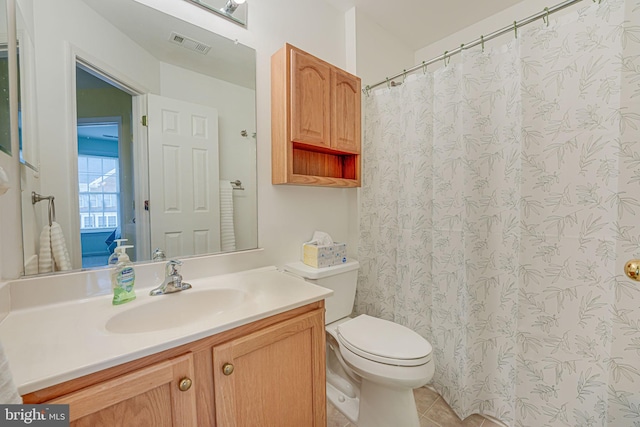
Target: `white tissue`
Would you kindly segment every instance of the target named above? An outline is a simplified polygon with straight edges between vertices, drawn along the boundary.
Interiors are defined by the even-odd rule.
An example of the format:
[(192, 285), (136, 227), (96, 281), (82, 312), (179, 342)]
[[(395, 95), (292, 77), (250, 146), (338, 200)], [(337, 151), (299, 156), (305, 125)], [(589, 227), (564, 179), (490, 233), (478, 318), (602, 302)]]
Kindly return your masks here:
[(315, 231), (310, 241), (306, 242), (306, 244), (314, 244), (318, 246), (325, 246), (334, 244), (333, 240), (329, 234), (325, 232), (319, 231)]

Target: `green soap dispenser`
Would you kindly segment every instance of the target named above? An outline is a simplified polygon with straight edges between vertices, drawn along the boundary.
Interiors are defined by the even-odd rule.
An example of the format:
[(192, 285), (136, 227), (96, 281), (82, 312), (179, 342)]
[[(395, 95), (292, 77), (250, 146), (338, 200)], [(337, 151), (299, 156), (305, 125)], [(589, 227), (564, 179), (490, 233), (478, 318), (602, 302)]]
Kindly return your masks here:
[(135, 273), (132, 262), (130, 260), (126, 252), (126, 248), (131, 248), (134, 246), (128, 245), (123, 245), (116, 248), (118, 261), (112, 273), (113, 301), (113, 305), (119, 305), (134, 300), (136, 296), (134, 288), (135, 278)]

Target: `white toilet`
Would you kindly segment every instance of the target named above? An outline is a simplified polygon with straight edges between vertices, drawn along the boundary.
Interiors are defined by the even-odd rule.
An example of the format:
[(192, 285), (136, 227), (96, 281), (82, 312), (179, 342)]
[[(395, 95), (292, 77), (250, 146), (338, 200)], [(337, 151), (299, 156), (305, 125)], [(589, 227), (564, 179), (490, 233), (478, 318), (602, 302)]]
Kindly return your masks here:
[(412, 389), (425, 385), (433, 378), (434, 364), (431, 357), (432, 349), (431, 344), (415, 332), (399, 324), (365, 315), (350, 318), (354, 303), (359, 263), (354, 260), (337, 266), (317, 269), (296, 261), (284, 266), (285, 270), (300, 276), (317, 285), (333, 290), (334, 294), (326, 300), (326, 331), (327, 399), (353, 423), (359, 427), (419, 427), (419, 421)]

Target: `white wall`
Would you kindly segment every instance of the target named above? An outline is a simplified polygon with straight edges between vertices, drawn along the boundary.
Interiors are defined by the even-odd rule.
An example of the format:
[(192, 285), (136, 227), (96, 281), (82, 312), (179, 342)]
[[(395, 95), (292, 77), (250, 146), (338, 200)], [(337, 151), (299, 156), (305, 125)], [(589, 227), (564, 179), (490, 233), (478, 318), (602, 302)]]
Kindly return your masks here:
[[(401, 41), (374, 22), (356, 7), (355, 11), (356, 51), (356, 74), (361, 77), (363, 89), (366, 85), (375, 83), (397, 74), (414, 65), (414, 51), (405, 45)], [(353, 12), (348, 11), (347, 15)]]

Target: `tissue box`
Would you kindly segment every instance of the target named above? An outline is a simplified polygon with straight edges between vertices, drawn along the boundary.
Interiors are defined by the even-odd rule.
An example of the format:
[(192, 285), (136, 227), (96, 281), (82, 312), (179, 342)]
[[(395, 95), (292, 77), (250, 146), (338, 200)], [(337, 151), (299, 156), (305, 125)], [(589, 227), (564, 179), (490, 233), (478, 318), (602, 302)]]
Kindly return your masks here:
[(347, 258), (346, 243), (338, 243), (336, 242), (330, 245), (321, 245), (304, 243), (303, 248), (303, 263), (312, 267), (319, 268), (328, 267), (346, 263)]

